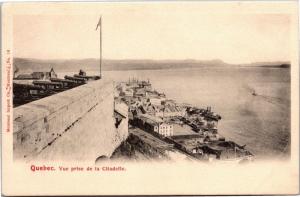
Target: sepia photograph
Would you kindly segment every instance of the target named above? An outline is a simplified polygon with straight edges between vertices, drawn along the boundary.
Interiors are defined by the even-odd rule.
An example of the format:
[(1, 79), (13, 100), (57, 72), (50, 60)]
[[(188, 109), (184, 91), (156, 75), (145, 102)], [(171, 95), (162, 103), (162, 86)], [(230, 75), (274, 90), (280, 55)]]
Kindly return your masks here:
[[(297, 3), (282, 3), (282, 7), (269, 3), (223, 2), (214, 3), (204, 2), (154, 2), (50, 3), (6, 4), (3, 10), (2, 35), (4, 42), (2, 49), (3, 103), (2, 118), (4, 129), (3, 168), (16, 169), (15, 175), (21, 180), (37, 181), (45, 174), (45, 180), (54, 180), (56, 176), (68, 181), (90, 173), (94, 181), (102, 173), (106, 173), (101, 181), (118, 179), (122, 184), (138, 174), (148, 183), (156, 175), (161, 174), (161, 180), (172, 180), (165, 187), (180, 185), (179, 181), (170, 177), (183, 177), (180, 171), (177, 176), (173, 173), (181, 170), (191, 182), (187, 189), (164, 189), (153, 185), (135, 190), (128, 186), (128, 190), (120, 191), (113, 190), (110, 186), (105, 191), (79, 189), (78, 193), (68, 189), (61, 193), (57, 190), (27, 188), (26, 184), (18, 185), (21, 189), (17, 191), (8, 186), (6, 191), (15, 195), (43, 194), (47, 195), (64, 194), (70, 195), (77, 194), (174, 194), (180, 195), (221, 194), (285, 194), (298, 193), (298, 138), (298, 97), (299, 81), (297, 33), (298, 24), (296, 20)], [(226, 179), (234, 181), (234, 177), (247, 183), (242, 186), (218, 186), (215, 191), (213, 184), (222, 184)], [(286, 180), (294, 183), (285, 187), (273, 188)], [(208, 179), (206, 189), (201, 190), (204, 179)], [(207, 173), (200, 178), (198, 173), (202, 173), (207, 169)], [(289, 170), (284, 176), (276, 175)]]

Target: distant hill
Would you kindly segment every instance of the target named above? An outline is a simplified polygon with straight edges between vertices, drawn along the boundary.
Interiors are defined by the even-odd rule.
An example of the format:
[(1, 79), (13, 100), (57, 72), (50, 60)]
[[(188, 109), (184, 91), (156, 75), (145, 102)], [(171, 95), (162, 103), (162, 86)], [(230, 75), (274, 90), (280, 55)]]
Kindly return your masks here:
[[(160, 61), (152, 60), (148, 60), (103, 60), (102, 67), (103, 70), (142, 70), (165, 69), (172, 69), (189, 68), (193, 68), (201, 66), (221, 66), (228, 65), (220, 60), (197, 61), (195, 60), (158, 60)], [(99, 59), (81, 59), (59, 60), (46, 60), (32, 59), (18, 58), (14, 58), (14, 67), (18, 67), (20, 71), (28, 72), (35, 71), (49, 70), (52, 66), (56, 71), (78, 71), (79, 69), (90, 70), (99, 70)]]
[[(289, 63), (285, 62), (267, 63), (259, 63), (240, 65), (234, 65), (228, 64), (222, 61), (217, 59), (213, 60), (205, 60), (205, 61), (189, 59), (183, 60), (146, 60), (148, 59), (140, 60), (114, 60), (104, 59), (102, 65), (102, 70), (144, 70), (167, 69), (197, 68), (199, 67), (210, 66), (258, 66), (285, 67), (289, 67)], [(19, 73), (22, 72), (45, 71), (50, 70), (50, 68), (54, 68), (55, 71), (60, 72), (71, 72), (78, 71), (81, 69), (88, 71), (93, 71), (99, 69), (99, 59), (87, 59), (53, 60), (46, 60), (23, 58), (14, 58), (14, 69), (19, 68)]]
[(257, 62), (249, 64), (245, 64), (241, 66), (245, 66), (260, 67), (279, 68), (290, 68), (290, 64), (289, 62), (285, 62), (281, 61), (282, 62), (277, 61), (279, 62)]

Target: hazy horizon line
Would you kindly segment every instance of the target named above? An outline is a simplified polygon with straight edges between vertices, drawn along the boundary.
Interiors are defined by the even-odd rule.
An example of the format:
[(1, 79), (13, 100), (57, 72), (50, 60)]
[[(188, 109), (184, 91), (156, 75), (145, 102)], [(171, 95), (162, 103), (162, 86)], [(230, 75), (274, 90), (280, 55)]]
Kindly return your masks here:
[[(122, 61), (158, 61), (156, 62), (163, 61), (196, 61), (194, 62), (201, 61), (219, 61), (225, 64), (232, 65), (254, 64), (261, 63), (286, 63), (290, 64), (292, 62), (289, 60), (281, 60), (263, 61), (244, 62), (242, 63), (229, 63), (221, 59), (216, 58), (212, 59), (195, 59), (191, 58), (181, 59), (169, 59), (171, 58), (165, 59), (157, 59), (143, 58), (139, 59), (129, 58), (118, 59), (108, 58), (104, 58), (101, 60)], [(43, 58), (25, 57), (13, 57), (15, 60), (15, 58), (22, 59), (28, 59), (44, 61), (56, 61), (75, 60), (86, 60), (90, 59), (95, 60), (99, 60), (99, 58), (90, 57), (84, 58), (59, 58), (55, 59), (51, 58), (47, 59)]]

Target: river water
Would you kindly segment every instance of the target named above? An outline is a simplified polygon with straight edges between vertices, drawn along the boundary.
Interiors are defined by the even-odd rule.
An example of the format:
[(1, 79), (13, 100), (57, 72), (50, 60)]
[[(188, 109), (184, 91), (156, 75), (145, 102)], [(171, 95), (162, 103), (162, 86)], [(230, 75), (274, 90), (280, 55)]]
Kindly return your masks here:
[[(159, 70), (113, 71), (103, 71), (103, 77), (111, 79), (115, 81), (124, 81), (134, 77), (143, 80), (149, 79), (154, 89), (165, 93), (168, 98), (176, 100), (177, 102), (188, 103), (200, 107), (212, 106), (212, 110), (223, 116), (218, 126), (219, 133), (224, 136), (228, 140), (232, 140), (241, 145), (246, 144), (247, 149), (254, 153), (257, 159), (272, 159), (289, 158), (290, 152), (290, 69), (286, 68), (273, 68), (253, 67), (251, 68), (239, 67), (230, 68), (226, 67), (204, 67), (195, 69)], [(86, 74), (96, 74), (91, 71)], [(251, 95), (255, 91), (256, 95)]]

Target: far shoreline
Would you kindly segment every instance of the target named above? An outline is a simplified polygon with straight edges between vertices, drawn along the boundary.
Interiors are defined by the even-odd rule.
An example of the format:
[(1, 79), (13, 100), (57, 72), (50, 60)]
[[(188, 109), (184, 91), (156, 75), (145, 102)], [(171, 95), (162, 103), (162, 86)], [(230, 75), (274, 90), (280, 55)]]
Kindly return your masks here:
[[(290, 62), (281, 61), (267, 62), (258, 62), (247, 64), (229, 64), (218, 59), (210, 60), (147, 60), (114, 60), (104, 59), (102, 63), (102, 71), (119, 71), (156, 70), (174, 70), (187, 69), (192, 70), (197, 69), (218, 69), (222, 68), (226, 69), (247, 68), (290, 68)], [(43, 60), (39, 59), (19, 58), (15, 57), (13, 62), (14, 70), (18, 69), (19, 73), (22, 72), (29, 72), (44, 71), (52, 68), (58, 72), (70, 72), (74, 71), (78, 72), (78, 70), (82, 69), (88, 71), (99, 71), (99, 59), (81, 59), (59, 60)]]

